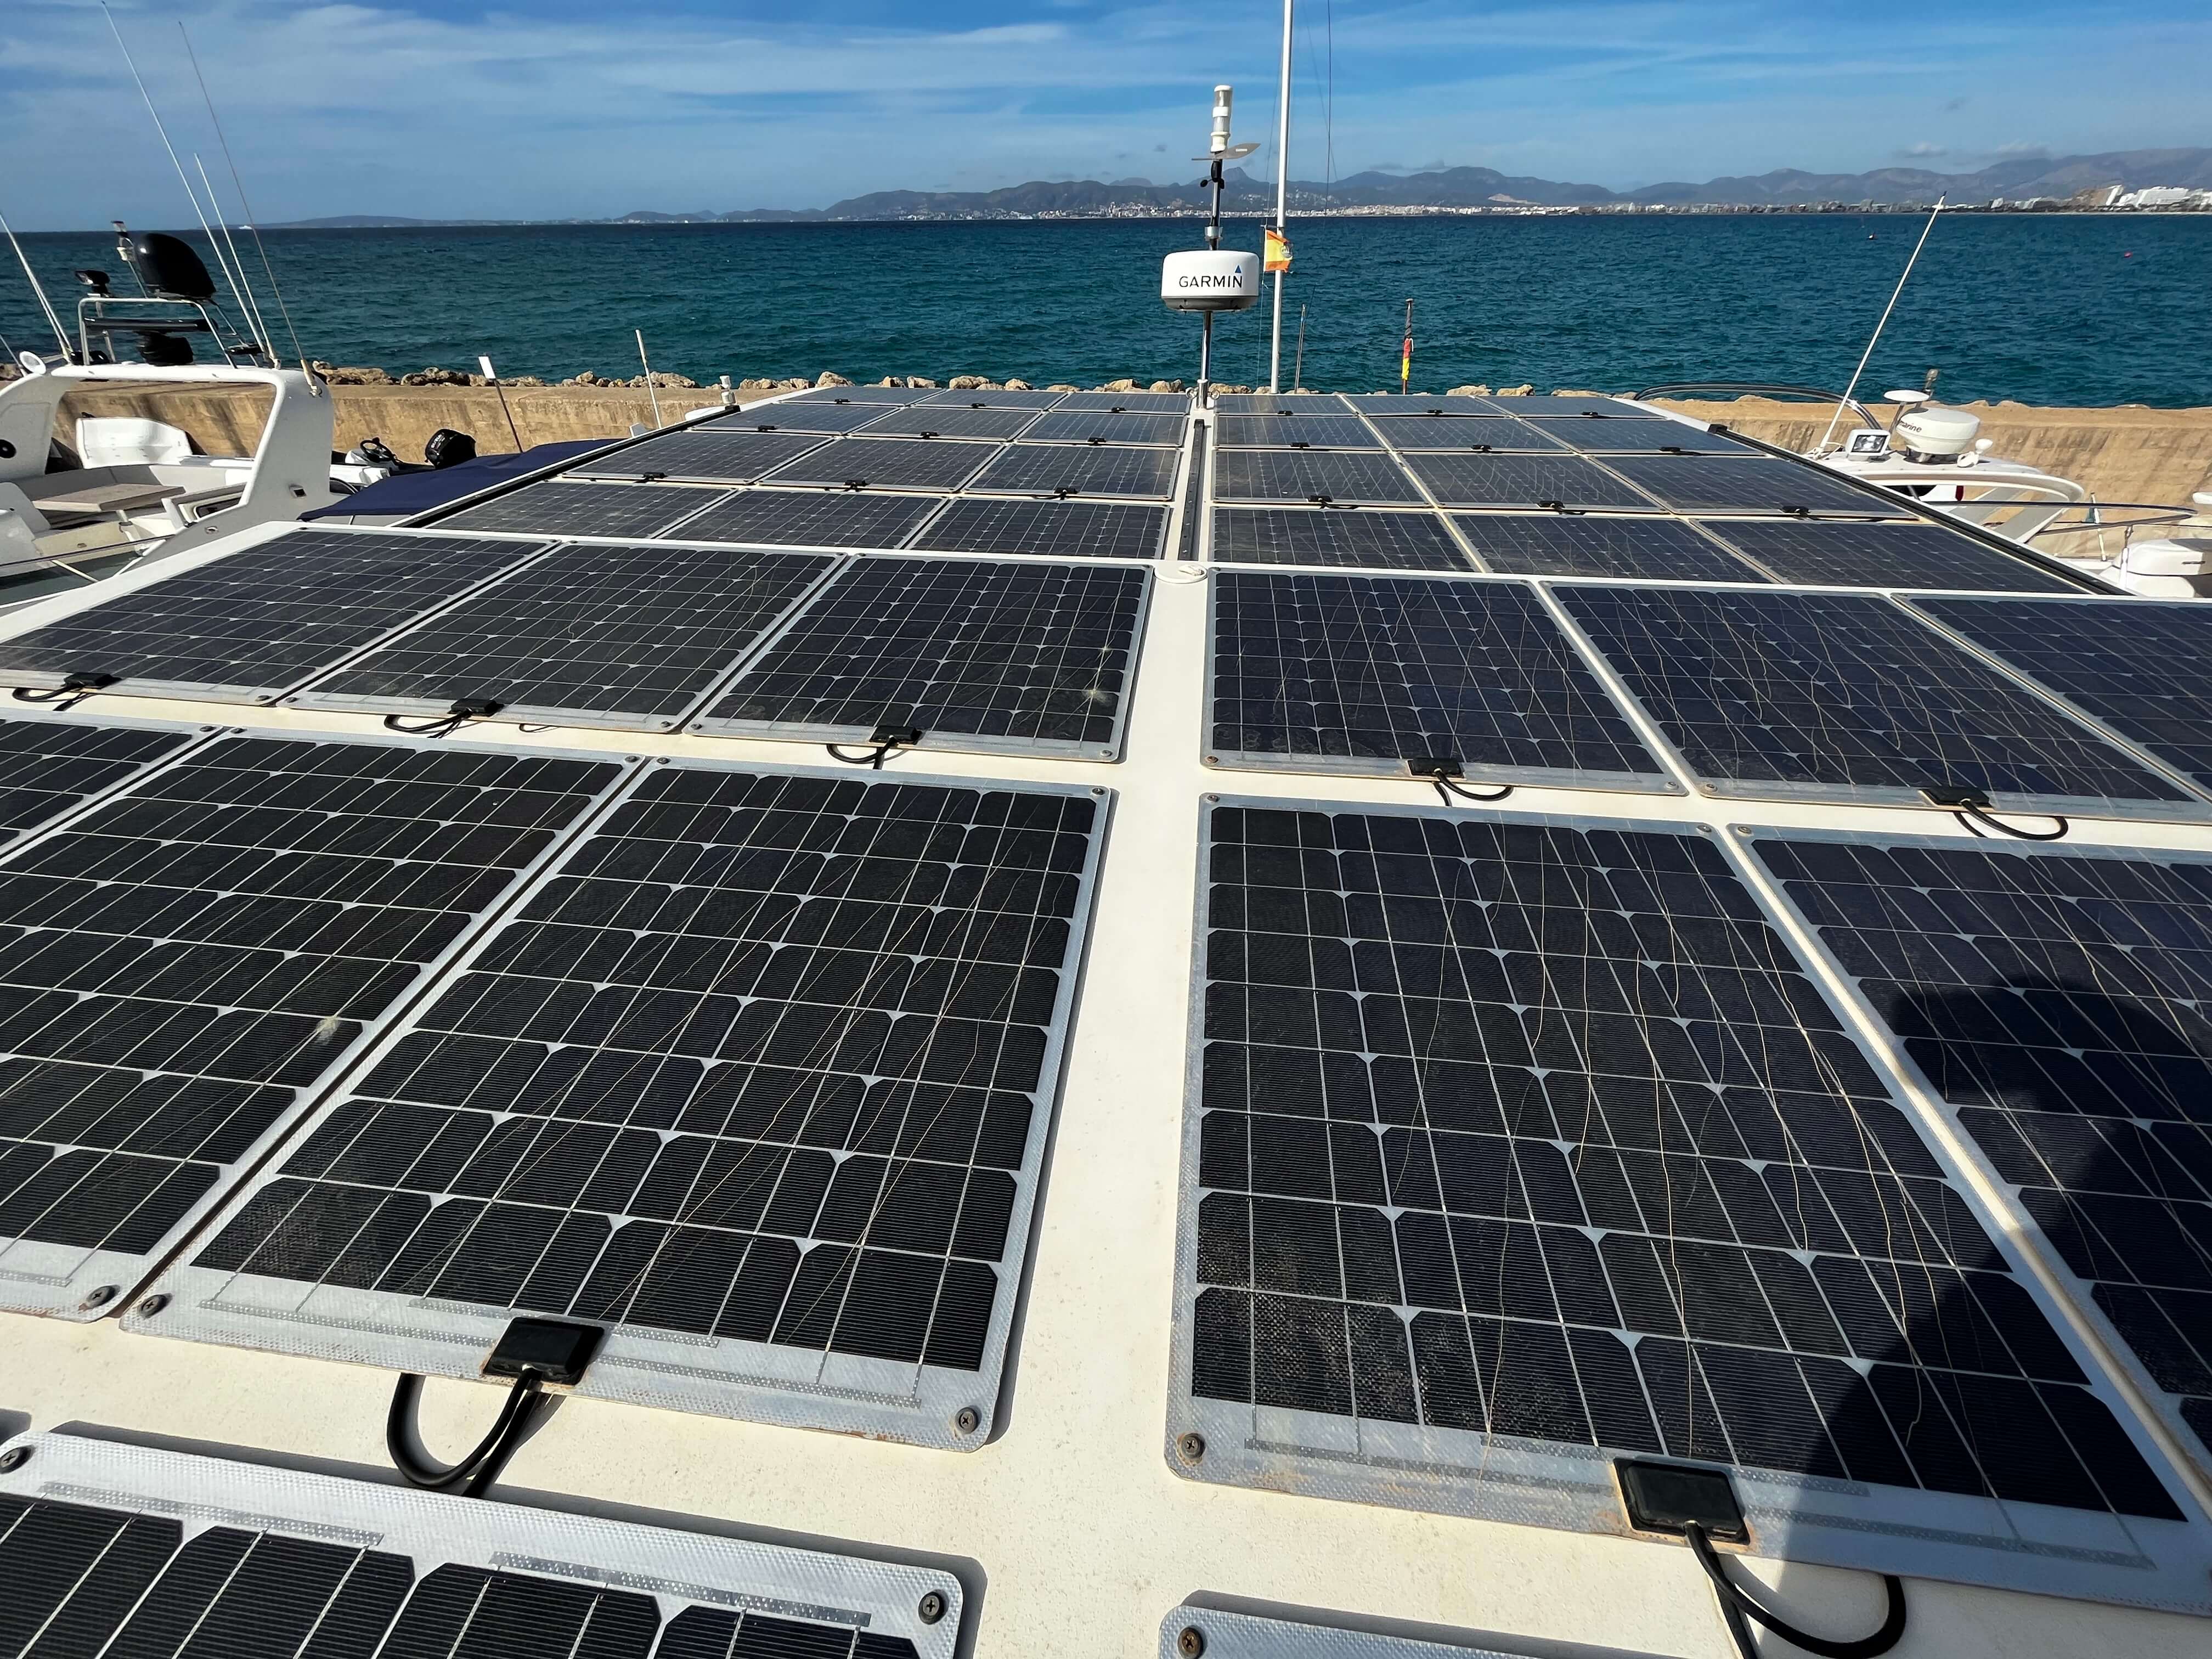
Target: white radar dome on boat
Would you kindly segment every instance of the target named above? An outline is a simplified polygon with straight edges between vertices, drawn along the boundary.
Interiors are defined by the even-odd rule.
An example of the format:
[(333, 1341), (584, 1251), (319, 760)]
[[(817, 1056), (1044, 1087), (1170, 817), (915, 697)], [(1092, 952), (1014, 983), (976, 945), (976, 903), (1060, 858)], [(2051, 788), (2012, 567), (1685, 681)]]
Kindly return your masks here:
[(1261, 295), (1261, 258), (1257, 253), (1210, 250), (1198, 250), (1170, 254), (1163, 263), (1161, 295), (1164, 303), (1171, 309), (1193, 312), (1215, 312), (1247, 308), (1256, 303)]
[(1955, 461), (1972, 447), (1980, 428), (1979, 417), (1969, 412), (1946, 407), (1913, 407), (1899, 415), (1892, 432), (1891, 447), (1915, 463), (1942, 463)]

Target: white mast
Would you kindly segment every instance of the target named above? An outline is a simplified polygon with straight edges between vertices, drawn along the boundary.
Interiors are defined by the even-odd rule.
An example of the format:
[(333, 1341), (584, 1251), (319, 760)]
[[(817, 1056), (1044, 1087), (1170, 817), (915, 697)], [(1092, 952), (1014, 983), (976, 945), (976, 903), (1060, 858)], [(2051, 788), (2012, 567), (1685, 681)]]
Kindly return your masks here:
[[(1275, 226), (1279, 232), (1285, 227), (1287, 186), (1287, 154), (1291, 87), (1292, 18), (1293, 0), (1284, 0), (1279, 88)], [(1284, 271), (1274, 272), (1269, 392), (1279, 392), (1284, 296)]]

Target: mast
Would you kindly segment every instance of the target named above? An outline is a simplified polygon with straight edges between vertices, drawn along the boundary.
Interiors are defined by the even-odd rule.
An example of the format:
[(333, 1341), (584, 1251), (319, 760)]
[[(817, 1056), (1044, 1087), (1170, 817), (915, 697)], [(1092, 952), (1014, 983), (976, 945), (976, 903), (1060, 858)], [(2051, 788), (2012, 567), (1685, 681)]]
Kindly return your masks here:
[[(1293, 0), (1284, 0), (1279, 102), (1275, 227), (1279, 232), (1285, 228), (1287, 186), (1287, 155), (1291, 88)], [(1282, 340), (1285, 271), (1274, 271), (1269, 392), (1279, 392), (1279, 370)]]

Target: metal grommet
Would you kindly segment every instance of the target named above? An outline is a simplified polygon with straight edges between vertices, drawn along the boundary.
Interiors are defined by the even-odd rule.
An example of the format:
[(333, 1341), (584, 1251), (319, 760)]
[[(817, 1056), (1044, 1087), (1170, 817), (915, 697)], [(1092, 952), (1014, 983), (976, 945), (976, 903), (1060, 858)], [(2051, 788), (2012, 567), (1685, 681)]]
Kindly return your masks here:
[(1187, 1626), (1178, 1632), (1176, 1640), (1176, 1653), (1183, 1659), (1199, 1659), (1206, 1650), (1206, 1641), (1202, 1632), (1195, 1626)]
[(20, 1468), (29, 1460), (33, 1449), (27, 1446), (16, 1446), (0, 1453), (0, 1473), (10, 1473)]
[(1195, 1463), (1203, 1460), (1206, 1448), (1205, 1437), (1195, 1432), (1187, 1432), (1178, 1437), (1176, 1444), (1178, 1455), (1186, 1462)]
[(931, 1590), (921, 1597), (917, 1607), (917, 1614), (924, 1624), (932, 1625), (940, 1621), (948, 1611), (948, 1599), (939, 1591)]
[(168, 1304), (171, 1298), (167, 1293), (155, 1293), (143, 1298), (135, 1310), (140, 1317), (152, 1317), (161, 1312)]
[(102, 1307), (115, 1298), (119, 1292), (119, 1287), (113, 1285), (106, 1285), (95, 1287), (88, 1293), (80, 1304), (81, 1308), (89, 1310)]
[(980, 1426), (981, 1418), (979, 1410), (972, 1406), (958, 1409), (953, 1419), (953, 1425), (957, 1431), (963, 1436), (975, 1433)]

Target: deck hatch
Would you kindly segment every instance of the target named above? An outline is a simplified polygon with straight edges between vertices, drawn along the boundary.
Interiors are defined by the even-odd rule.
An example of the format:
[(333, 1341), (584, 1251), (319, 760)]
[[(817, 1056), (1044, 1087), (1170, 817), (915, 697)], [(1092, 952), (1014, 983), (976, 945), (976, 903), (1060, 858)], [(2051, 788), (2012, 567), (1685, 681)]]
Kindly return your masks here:
[(1044, 501), (970, 497), (956, 500), (908, 544), (915, 551), (1050, 555), (1063, 557), (1153, 560), (1161, 556), (1170, 515), (1167, 508), (1148, 505), (1084, 501)]
[(668, 531), (704, 508), (728, 499), (732, 492), (695, 485), (577, 482), (550, 479), (530, 484), (438, 520), (437, 528), (446, 531), (496, 532), (609, 537), (649, 537)]

